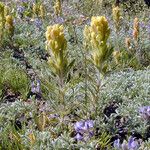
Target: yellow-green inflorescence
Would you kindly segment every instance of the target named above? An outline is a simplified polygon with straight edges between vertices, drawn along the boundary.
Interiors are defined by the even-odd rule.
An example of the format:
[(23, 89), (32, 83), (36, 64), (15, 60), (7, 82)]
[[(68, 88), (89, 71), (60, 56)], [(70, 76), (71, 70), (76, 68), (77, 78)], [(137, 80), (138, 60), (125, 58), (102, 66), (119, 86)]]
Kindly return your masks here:
[(33, 18), (40, 17), (43, 19), (45, 18), (45, 6), (41, 3), (42, 4), (37, 3), (33, 3), (32, 10), (33, 14)]
[(45, 7), (42, 3), (39, 7), (39, 14), (42, 19), (46, 18), (45, 17), (45, 13), (46, 15), (45, 11)]
[(96, 17), (92, 17), (91, 21), (91, 25), (89, 26), (85, 26), (84, 31), (83, 33), (86, 41), (90, 45), (92, 49), (91, 51), (92, 61), (96, 67), (100, 70), (102, 70), (103, 64), (105, 62), (112, 52), (112, 50), (108, 47), (107, 42), (108, 39), (110, 34), (110, 30), (107, 19), (103, 16), (98, 16)]
[(137, 18), (134, 19), (133, 30), (133, 37), (136, 43), (137, 41), (138, 43), (139, 30), (139, 19)]
[(115, 6), (117, 7), (113, 7), (112, 11), (114, 23), (115, 23), (116, 30), (119, 30), (121, 17), (121, 8), (120, 10), (119, 6)]
[(10, 8), (7, 6), (5, 6), (4, 9), (4, 16), (6, 16), (10, 14)]
[(6, 30), (8, 33), (10, 37), (12, 37), (14, 33), (14, 28), (13, 17), (11, 15), (7, 15), (5, 19), (6, 19), (5, 26)]
[(62, 74), (65, 69), (65, 67), (66, 67), (68, 63), (66, 53), (67, 42), (64, 35), (64, 29), (62, 25), (56, 24), (52, 26), (48, 26), (47, 28), (46, 35), (46, 48), (49, 54), (50, 54), (49, 63), (52, 67), (54, 69), (55, 73), (59, 75)]
[(3, 3), (0, 2), (0, 40), (2, 40), (5, 26), (5, 18), (4, 11), (4, 7)]
[(54, 7), (54, 11), (56, 15), (57, 16), (61, 15), (62, 11), (61, 5), (61, 1), (60, 0), (56, 0)]

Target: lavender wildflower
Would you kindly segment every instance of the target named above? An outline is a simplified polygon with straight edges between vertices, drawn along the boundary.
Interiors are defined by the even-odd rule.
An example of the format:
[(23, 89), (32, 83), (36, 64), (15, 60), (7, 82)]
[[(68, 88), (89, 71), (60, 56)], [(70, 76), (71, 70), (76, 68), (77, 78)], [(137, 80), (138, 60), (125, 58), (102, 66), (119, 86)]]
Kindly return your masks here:
[(25, 10), (26, 9), (22, 6), (18, 6), (17, 11), (19, 14), (23, 14)]
[(140, 107), (139, 112), (142, 118), (146, 119), (144, 120), (149, 120), (150, 118), (150, 106), (142, 106), (144, 107)]
[(84, 138), (84, 140), (90, 138), (94, 135), (93, 128), (94, 128), (94, 124), (93, 120), (88, 120), (86, 121), (82, 121), (76, 122), (74, 126), (75, 130), (77, 133), (76, 137), (74, 137), (78, 140), (80, 140), (82, 135), (82, 141)]
[(40, 29), (42, 25), (42, 21), (41, 20), (37, 18), (38, 19), (35, 19), (34, 23), (37, 28)]
[(64, 18), (60, 17), (57, 17), (55, 21), (56, 24), (63, 24), (65, 22)]
[(36, 82), (36, 85), (35, 82), (32, 82), (31, 85), (31, 92), (36, 94), (40, 94), (41, 93), (40, 86), (40, 81), (38, 79)]
[(22, 3), (28, 3), (30, 1), (26, 0), (21, 0)]
[(92, 128), (94, 127), (94, 123), (93, 120), (88, 120), (85, 122), (85, 126), (87, 129)]
[(80, 122), (76, 122), (76, 124), (74, 126), (76, 132), (80, 132), (84, 130), (84, 121), (78, 121)]
[(130, 137), (128, 141), (128, 149), (131, 150), (137, 150), (139, 148), (139, 144), (138, 144), (137, 140), (136, 140), (132, 137)]
[(121, 145), (120, 140), (120, 139), (115, 140), (113, 144), (114, 148), (118, 149), (119, 150), (138, 150), (139, 146), (140, 146), (137, 140), (133, 137), (129, 137), (128, 142), (126, 141), (124, 141)]
[(120, 149), (121, 145), (120, 144), (120, 139), (118, 139), (114, 141), (113, 145), (116, 149)]
[(79, 133), (78, 132), (75, 138), (76, 139), (79, 141), (82, 141), (83, 139), (83, 135), (82, 135)]

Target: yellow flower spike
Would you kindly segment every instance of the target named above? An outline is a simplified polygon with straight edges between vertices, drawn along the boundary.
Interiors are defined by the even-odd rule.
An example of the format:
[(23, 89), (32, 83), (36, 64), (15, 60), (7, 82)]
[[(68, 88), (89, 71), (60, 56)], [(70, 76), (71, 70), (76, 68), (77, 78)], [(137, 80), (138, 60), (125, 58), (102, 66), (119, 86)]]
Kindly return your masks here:
[(110, 34), (110, 30), (107, 19), (103, 16), (99, 16), (95, 17), (92, 17), (91, 20), (91, 24), (88, 28), (88, 26), (85, 26), (83, 33), (85, 40), (87, 40), (89, 41), (89, 45), (91, 46), (93, 51), (91, 53), (92, 56), (92, 60), (95, 66), (101, 70), (102, 68), (103, 63), (111, 53), (112, 52), (108, 50), (107, 41), (108, 38)]
[(120, 51), (114, 51), (113, 54), (113, 56), (115, 60), (116, 64), (120, 63), (119, 62), (119, 58), (120, 60), (121, 55)]
[(42, 131), (45, 129), (46, 123), (46, 116), (45, 112), (43, 112), (38, 116), (37, 121), (37, 125), (39, 130)]
[(54, 7), (54, 11), (57, 16), (61, 15), (62, 11), (61, 5), (61, 1), (60, 0), (56, 0)]
[(13, 20), (12, 16), (8, 15), (7, 17), (6, 15), (6, 23), (10, 25), (11, 26), (13, 26)]
[(138, 18), (135, 18), (134, 21), (133, 28), (139, 30), (139, 22)]
[(136, 18), (134, 19), (133, 30), (133, 37), (136, 43), (137, 44), (139, 33), (139, 22), (138, 18)]
[(5, 6), (4, 9), (4, 16), (5, 16), (9, 15), (10, 11), (10, 8), (7, 6)]
[(40, 16), (43, 20), (45, 17), (45, 8), (43, 4), (41, 4), (39, 8), (40, 12)]
[(47, 27), (46, 35), (47, 45), (47, 49), (50, 55), (51, 62), (50, 60), (49, 63), (53, 68), (54, 71), (55, 69), (55, 73), (62, 72), (65, 68), (68, 62), (67, 63), (67, 58), (65, 57), (66, 53), (67, 42), (65, 38), (63, 25), (55, 24), (55, 25)]
[(138, 30), (134, 29), (133, 32), (133, 37), (136, 42), (138, 39), (138, 34), (139, 34)]
[(56, 52), (57, 54), (59, 50), (64, 50), (65, 47), (63, 46), (66, 45), (66, 40), (64, 36), (63, 27), (62, 25), (57, 24), (52, 26), (47, 27), (46, 35), (46, 39), (47, 41), (51, 41), (49, 46), (51, 46), (49, 47), (53, 50), (54, 54)]
[(108, 22), (106, 18), (104, 16), (98, 17), (100, 16), (96, 17), (92, 17), (91, 22), (92, 31), (98, 34), (100, 38), (101, 41), (103, 41), (107, 40), (108, 36), (109, 36), (110, 30), (108, 26)]
[(8, 31), (8, 32), (10, 35), (12, 37), (14, 33), (14, 30), (13, 17), (9, 15), (5, 17), (7, 18), (6, 19), (5, 26)]
[(36, 139), (34, 134), (32, 133), (31, 132), (28, 136), (30, 140), (31, 145), (33, 145), (35, 143)]
[(131, 43), (131, 39), (129, 38), (125, 38), (125, 44), (128, 49), (130, 49)]
[(117, 7), (113, 7), (112, 14), (113, 12), (113, 18), (114, 22), (118, 24), (121, 18), (121, 12), (120, 14), (121, 11), (119, 7), (120, 6), (115, 6)]
[(36, 7), (37, 9), (36, 4), (33, 3), (32, 10), (35, 15), (36, 13)]
[(34, 18), (38, 15), (39, 9), (37, 4), (33, 3), (32, 10), (33, 14), (33, 18)]
[(3, 36), (4, 29), (5, 25), (5, 21), (4, 10), (4, 5), (1, 1), (0, 3), (0, 42), (2, 40)]

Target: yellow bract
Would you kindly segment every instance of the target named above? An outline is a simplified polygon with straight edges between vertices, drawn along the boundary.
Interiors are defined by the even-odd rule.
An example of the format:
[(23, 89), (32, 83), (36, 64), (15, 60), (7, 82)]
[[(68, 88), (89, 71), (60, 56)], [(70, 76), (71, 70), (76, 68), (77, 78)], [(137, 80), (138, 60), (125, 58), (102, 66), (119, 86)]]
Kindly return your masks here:
[(83, 33), (86, 41), (92, 48), (91, 54), (92, 58), (92, 60), (95, 66), (101, 70), (103, 66), (104, 61), (105, 61), (110, 54), (111, 52), (108, 47), (107, 45), (107, 41), (110, 34), (110, 30), (107, 19), (103, 16), (96, 16), (91, 18), (91, 22), (90, 26), (85, 26)]
[(7, 18), (6, 19), (5, 26), (10, 36), (12, 37), (14, 33), (14, 30), (13, 17), (9, 15), (5, 17)]
[(5, 24), (4, 11), (4, 7), (3, 3), (0, 3), (0, 40), (2, 40), (4, 28)]
[(8, 6), (5, 6), (4, 9), (4, 14), (5, 16), (9, 15), (10, 9)]
[(49, 59), (48, 60), (49, 64), (51, 65), (51, 69), (57, 74), (62, 75), (62, 74), (67, 66), (68, 62), (66, 55), (67, 54), (66, 52), (67, 42), (65, 38), (63, 25), (56, 24), (52, 26), (48, 26), (47, 28), (46, 35), (46, 48), (48, 52), (50, 55)]
[(134, 19), (133, 30), (133, 37), (136, 42), (138, 41), (139, 29), (139, 22), (138, 18), (136, 18)]
[(83, 32), (84, 37), (88, 43), (90, 41), (91, 33), (90, 35), (91, 31), (90, 27), (89, 27), (86, 25)]
[(8, 15), (7, 17), (6, 15), (6, 24), (12, 26), (13, 26), (13, 20), (12, 16)]
[(45, 8), (43, 4), (41, 4), (39, 8), (40, 12), (40, 16), (43, 20), (45, 16)]
[(32, 145), (35, 143), (36, 139), (34, 134), (32, 133), (31, 132), (28, 136)]
[(115, 51), (113, 52), (113, 56), (114, 58), (116, 63), (118, 64), (119, 62), (119, 58), (120, 60), (121, 55), (120, 51)]
[(45, 6), (42, 4), (37, 3), (33, 3), (32, 7), (33, 17), (33, 18), (40, 17), (43, 19), (45, 18), (45, 14), (46, 14), (45, 10)]
[(133, 28), (139, 30), (139, 22), (138, 18), (135, 18), (134, 21)]
[(62, 12), (61, 4), (60, 0), (56, 0), (54, 7), (54, 11), (57, 16), (61, 14)]
[(125, 38), (125, 44), (127, 48), (130, 48), (131, 44), (131, 39), (129, 38)]
[(108, 26), (108, 22), (106, 18), (103, 16), (100, 16), (96, 17), (92, 17), (91, 22), (91, 33), (92, 31), (95, 35), (97, 40), (104, 41), (106, 41), (109, 36), (110, 32), (110, 30)]
[(52, 26), (48, 26), (47, 28), (46, 35), (47, 45), (53, 52), (53, 53), (57, 55), (58, 54), (60, 50), (65, 50), (66, 48), (67, 43), (64, 35), (63, 26), (58, 24)]
[(114, 7), (112, 11), (113, 15), (113, 19), (116, 23), (120, 23), (119, 22), (121, 18), (121, 16), (120, 11), (121, 11), (119, 7), (117, 6), (115, 7)]

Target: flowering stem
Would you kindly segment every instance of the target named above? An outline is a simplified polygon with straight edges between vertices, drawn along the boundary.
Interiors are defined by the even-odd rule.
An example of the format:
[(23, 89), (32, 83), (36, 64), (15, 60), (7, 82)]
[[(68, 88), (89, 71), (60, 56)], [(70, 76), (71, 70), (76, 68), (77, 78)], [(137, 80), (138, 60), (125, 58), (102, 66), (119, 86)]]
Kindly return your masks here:
[(100, 69), (97, 69), (96, 67), (97, 81), (97, 89), (96, 93), (95, 106), (95, 111), (97, 115), (97, 113), (98, 109), (97, 111), (98, 102), (100, 94), (101, 82), (101, 76)]
[(64, 106), (65, 102), (65, 100), (64, 96), (65, 98), (64, 91), (64, 81), (63, 72), (61, 70), (59, 77), (59, 91), (60, 97), (60, 101)]

